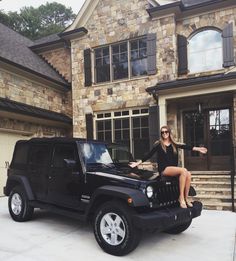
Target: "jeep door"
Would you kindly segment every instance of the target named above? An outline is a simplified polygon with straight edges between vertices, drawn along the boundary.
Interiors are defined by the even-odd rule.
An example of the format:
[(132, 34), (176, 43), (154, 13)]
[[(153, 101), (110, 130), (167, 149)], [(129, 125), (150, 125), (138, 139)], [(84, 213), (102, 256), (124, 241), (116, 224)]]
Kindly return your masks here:
[(49, 166), (51, 157), (52, 150), (50, 144), (31, 144), (29, 150), (28, 174), (29, 179), (32, 190), (37, 200), (45, 201), (43, 200), (45, 200), (47, 196), (48, 186), (48, 172), (50, 168)]
[[(79, 209), (81, 204), (80, 203), (81, 196), (83, 188), (83, 176), (81, 167), (78, 156), (77, 147), (75, 143), (69, 143), (64, 144), (58, 144), (54, 145), (53, 152), (52, 162), (49, 176), (48, 193), (48, 201), (52, 203), (57, 205)], [(75, 163), (70, 166), (66, 165), (66, 161)]]

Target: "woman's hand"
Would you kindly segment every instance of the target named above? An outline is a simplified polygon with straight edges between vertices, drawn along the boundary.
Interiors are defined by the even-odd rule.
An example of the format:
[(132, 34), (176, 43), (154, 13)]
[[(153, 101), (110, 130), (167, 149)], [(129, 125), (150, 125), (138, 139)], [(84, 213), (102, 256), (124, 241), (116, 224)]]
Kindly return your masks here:
[(133, 168), (137, 167), (140, 163), (138, 162), (130, 162), (129, 165), (132, 169)]
[(193, 150), (196, 151), (201, 152), (199, 153), (206, 154), (207, 152), (207, 148), (203, 147), (194, 147)]

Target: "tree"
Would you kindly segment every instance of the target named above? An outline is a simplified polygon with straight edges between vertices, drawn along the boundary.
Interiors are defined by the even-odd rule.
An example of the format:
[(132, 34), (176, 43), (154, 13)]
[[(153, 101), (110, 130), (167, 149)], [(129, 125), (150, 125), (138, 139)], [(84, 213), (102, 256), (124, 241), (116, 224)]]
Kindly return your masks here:
[(63, 5), (56, 2), (50, 3), (47, 2), (45, 5), (41, 5), (37, 8), (31, 7), (33, 6), (27, 7), (23, 7), (19, 13), (15, 12), (10, 12), (6, 14), (0, 11), (0, 22), (8, 26), (14, 30), (27, 37), (33, 40), (52, 34), (61, 32), (74, 20), (76, 16), (73, 12), (71, 8), (67, 8)]

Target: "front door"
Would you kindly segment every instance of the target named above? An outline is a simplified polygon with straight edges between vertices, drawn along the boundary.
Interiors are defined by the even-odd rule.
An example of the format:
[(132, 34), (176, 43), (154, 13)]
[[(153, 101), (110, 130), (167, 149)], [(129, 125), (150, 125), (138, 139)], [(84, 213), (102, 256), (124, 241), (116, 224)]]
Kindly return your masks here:
[(187, 112), (184, 113), (184, 139), (186, 143), (196, 146), (204, 146), (208, 148), (208, 153), (204, 155), (191, 151), (185, 151), (185, 167), (191, 170), (231, 170), (231, 158), (230, 158), (232, 146), (231, 145), (231, 132), (230, 115), (230, 111), (227, 107), (223, 109), (217, 109), (207, 110), (202, 113), (198, 113), (197, 111)]

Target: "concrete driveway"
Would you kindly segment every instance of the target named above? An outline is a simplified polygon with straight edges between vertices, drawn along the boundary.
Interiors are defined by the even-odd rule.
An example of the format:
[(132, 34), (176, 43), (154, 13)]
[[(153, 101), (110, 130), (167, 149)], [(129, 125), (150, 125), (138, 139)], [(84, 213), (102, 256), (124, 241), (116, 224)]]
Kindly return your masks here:
[(14, 222), (10, 217), (8, 213), (7, 202), (7, 198), (1, 197), (0, 202), (0, 261), (57, 261), (80, 260), (109, 261), (117, 260), (154, 261), (156, 260), (167, 261), (236, 261), (235, 254), (235, 246), (236, 214), (231, 212), (213, 211), (204, 211), (200, 217), (195, 219), (189, 229), (181, 234), (177, 235), (170, 235), (162, 233), (145, 233), (138, 247), (131, 253), (123, 257), (117, 257), (109, 255), (102, 251), (96, 242), (93, 233), (92, 228), (88, 225), (69, 218), (64, 217), (43, 211), (36, 211), (35, 218), (31, 221), (20, 223)]

